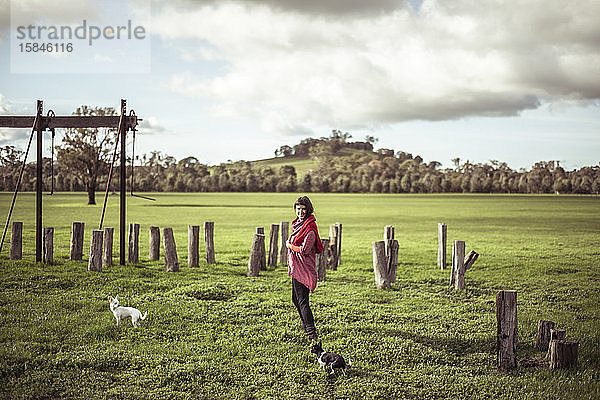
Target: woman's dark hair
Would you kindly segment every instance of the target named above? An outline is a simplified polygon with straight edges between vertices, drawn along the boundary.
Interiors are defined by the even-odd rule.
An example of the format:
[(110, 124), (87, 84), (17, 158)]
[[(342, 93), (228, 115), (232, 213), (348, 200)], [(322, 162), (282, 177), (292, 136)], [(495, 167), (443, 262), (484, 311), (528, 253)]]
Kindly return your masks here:
[(296, 205), (304, 205), (306, 208), (306, 217), (308, 217), (313, 214), (314, 210), (313, 206), (310, 200), (307, 196), (300, 196), (294, 203), (293, 208), (295, 209)]

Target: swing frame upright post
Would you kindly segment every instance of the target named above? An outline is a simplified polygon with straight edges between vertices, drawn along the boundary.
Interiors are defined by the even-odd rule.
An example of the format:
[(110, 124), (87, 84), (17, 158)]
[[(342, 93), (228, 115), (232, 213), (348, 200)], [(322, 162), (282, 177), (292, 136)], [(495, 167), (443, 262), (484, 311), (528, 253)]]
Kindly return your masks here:
[(126, 253), (125, 255), (126, 241), (125, 229), (126, 221), (126, 134), (127, 130), (124, 126), (124, 118), (126, 114), (126, 101), (122, 99), (121, 102), (121, 116), (124, 117), (120, 119), (119, 132), (121, 136), (121, 154), (120, 177), (120, 265), (125, 265), (126, 261)]
[(43, 160), (42, 145), (42, 141), (43, 129), (41, 116), (43, 109), (43, 103), (41, 100), (37, 100), (37, 124), (36, 128), (37, 134), (37, 150), (36, 173), (36, 262), (42, 262), (42, 247), (43, 239), (42, 232), (43, 228), (42, 213), (42, 164)]

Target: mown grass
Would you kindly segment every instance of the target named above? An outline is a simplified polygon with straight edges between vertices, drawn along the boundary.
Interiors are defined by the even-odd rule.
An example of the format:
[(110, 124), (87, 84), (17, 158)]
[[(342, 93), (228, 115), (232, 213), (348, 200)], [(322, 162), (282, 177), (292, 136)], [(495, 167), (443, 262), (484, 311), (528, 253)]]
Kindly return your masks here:
[[(87, 272), (87, 262), (68, 262), (70, 225), (74, 221), (86, 222), (85, 255), (88, 251), (90, 232), (99, 222), (100, 206), (85, 206), (85, 194), (62, 194), (44, 197), (44, 226), (55, 226), (55, 265), (34, 264), (34, 195), (22, 194), (13, 219), (25, 221), (25, 261), (9, 262), (6, 250), (0, 255), (0, 398), (139, 399), (263, 399), (267, 398), (472, 399), (600, 399), (600, 249), (600, 203), (598, 197), (475, 195), (311, 195), (321, 233), (326, 236), (330, 223), (343, 222), (343, 263), (310, 297), (325, 348), (343, 354), (353, 365), (348, 377), (326, 375), (317, 365), (290, 299), (290, 285), (284, 265), (265, 272), (255, 279), (244, 276), (254, 227), (291, 219), (294, 194), (155, 194), (156, 202), (128, 198), (128, 221), (141, 223), (140, 265), (112, 266), (99, 273)], [(520, 367), (504, 374), (495, 368), (495, 293), (503, 289), (518, 290), (519, 360), (542, 357), (533, 348), (538, 319), (551, 319), (567, 331), (567, 338), (581, 341), (578, 368), (552, 372), (542, 367)], [(436, 268), (437, 222), (447, 222), (449, 243), (458, 238), (481, 256), (466, 278), (466, 291), (457, 293), (448, 286), (448, 271)], [(395, 224), (400, 246), (398, 278), (391, 290), (379, 291), (374, 286), (370, 241), (381, 239), (386, 224)], [(187, 268), (187, 225), (215, 221), (216, 265)], [(165, 273), (162, 262), (147, 262), (149, 225), (174, 228), (181, 268), (179, 273)], [(149, 315), (137, 330), (129, 322), (117, 328), (105, 297), (118, 294), (123, 305), (135, 306)], [(118, 254), (118, 197), (111, 198), (106, 226), (115, 226), (115, 250)], [(0, 215), (6, 215), (11, 197), (0, 193)]]

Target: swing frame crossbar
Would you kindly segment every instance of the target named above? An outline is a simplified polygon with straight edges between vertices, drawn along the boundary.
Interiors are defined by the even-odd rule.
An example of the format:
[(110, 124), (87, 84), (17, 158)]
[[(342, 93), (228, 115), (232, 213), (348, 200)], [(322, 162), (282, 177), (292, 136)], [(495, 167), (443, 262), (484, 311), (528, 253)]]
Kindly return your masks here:
[[(117, 140), (121, 140), (120, 191), (120, 264), (125, 265), (125, 252), (126, 184), (126, 139), (127, 131), (134, 131), (141, 119), (137, 117), (133, 111), (126, 116), (126, 100), (121, 99), (121, 116), (57, 116), (50, 110), (46, 116), (42, 115), (43, 111), (43, 104), (42, 100), (37, 100), (37, 111), (36, 116), (0, 116), (0, 128), (32, 128), (32, 135), (37, 132), (36, 211), (36, 262), (42, 262), (42, 245), (43, 241), (42, 232), (42, 134), (45, 130), (53, 130), (57, 128), (113, 128), (118, 130)], [(0, 245), (1, 252), (3, 242), (10, 220), (12, 210), (11, 206)], [(19, 189), (19, 179), (13, 198), (13, 206)], [(106, 196), (105, 198), (100, 225), (102, 229)], [(28, 155), (25, 154), (23, 163)]]

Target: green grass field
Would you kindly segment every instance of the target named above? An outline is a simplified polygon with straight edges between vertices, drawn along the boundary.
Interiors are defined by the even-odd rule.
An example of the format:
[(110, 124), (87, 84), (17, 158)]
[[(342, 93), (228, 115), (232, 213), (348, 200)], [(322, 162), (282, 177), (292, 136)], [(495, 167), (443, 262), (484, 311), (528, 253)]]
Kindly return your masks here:
[[(320, 369), (300, 327), (299, 318), (291, 300), (291, 289), (286, 266), (279, 266), (253, 278), (245, 277), (252, 234), (257, 227), (292, 219), (295, 194), (154, 194), (157, 202), (128, 198), (128, 222), (140, 223), (140, 265), (112, 266), (99, 273), (87, 272), (87, 255), (82, 262), (68, 262), (70, 228), (73, 221), (86, 222), (84, 254), (88, 252), (90, 230), (98, 228), (101, 206), (86, 206), (86, 194), (44, 196), (44, 226), (55, 226), (55, 265), (35, 265), (34, 194), (20, 195), (13, 219), (24, 221), (24, 261), (8, 261), (8, 242), (0, 255), (1, 314), (0, 333), (0, 398), (17, 399), (446, 399), (600, 399), (600, 204), (599, 197), (479, 195), (311, 195), (322, 236), (335, 221), (343, 222), (342, 266), (328, 275), (311, 296), (311, 304), (325, 349), (340, 353), (354, 365), (347, 376), (329, 376)], [(578, 368), (552, 372), (543, 367), (521, 367), (507, 373), (496, 370), (495, 294), (502, 289), (518, 290), (519, 360), (543, 357), (533, 347), (538, 319), (552, 320), (567, 331), (567, 338), (580, 341)], [(449, 271), (436, 268), (437, 222), (448, 223), (448, 255), (452, 240), (463, 240), (481, 255), (473, 268), (466, 273), (466, 290), (458, 293), (449, 287)], [(379, 291), (374, 284), (370, 242), (382, 239), (384, 225), (394, 224), (400, 245), (397, 281), (390, 290)], [(215, 221), (216, 265), (187, 268), (187, 224), (201, 225), (205, 221)], [(152, 225), (174, 228), (181, 268), (179, 273), (165, 273), (163, 262), (148, 262), (148, 228)], [(118, 294), (122, 305), (137, 307), (149, 316), (137, 330), (128, 322), (117, 328), (105, 297)], [(118, 196), (112, 196), (105, 226), (115, 226), (115, 260), (118, 264)], [(1, 193), (0, 218), (5, 218), (10, 202), (10, 194)]]

